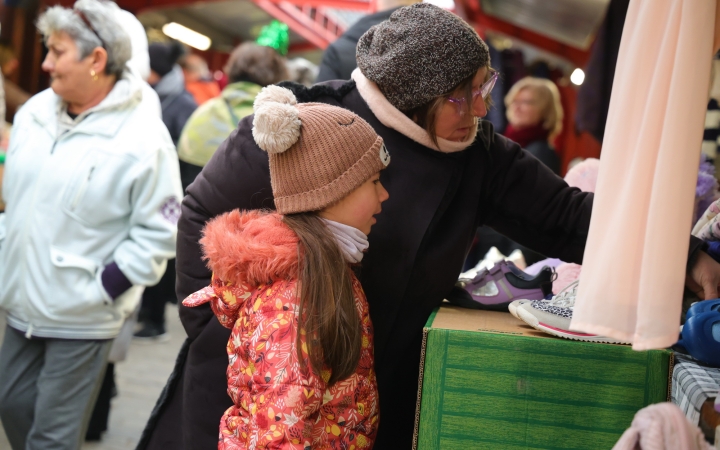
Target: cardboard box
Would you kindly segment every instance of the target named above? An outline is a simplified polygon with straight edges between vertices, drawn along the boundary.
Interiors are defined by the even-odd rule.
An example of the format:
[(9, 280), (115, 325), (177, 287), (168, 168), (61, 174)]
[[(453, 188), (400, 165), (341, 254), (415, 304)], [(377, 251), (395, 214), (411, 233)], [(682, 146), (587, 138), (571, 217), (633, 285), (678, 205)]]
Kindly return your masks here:
[(666, 350), (635, 352), (628, 346), (579, 342), (556, 338), (534, 330), (508, 313), (470, 310), (444, 305), (432, 315), (425, 326), (415, 433), (413, 449), (483, 449), (610, 449), (629, 426), (636, 412), (649, 404), (667, 401), (673, 353)]

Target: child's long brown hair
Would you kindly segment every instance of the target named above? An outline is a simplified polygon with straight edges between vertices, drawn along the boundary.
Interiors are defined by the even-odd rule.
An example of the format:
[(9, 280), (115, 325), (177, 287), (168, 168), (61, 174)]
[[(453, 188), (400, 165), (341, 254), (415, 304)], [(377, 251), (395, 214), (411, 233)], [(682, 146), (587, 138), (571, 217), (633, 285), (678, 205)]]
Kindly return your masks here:
[[(352, 283), (351, 270), (342, 253), (334, 236), (316, 213), (312, 212), (284, 215), (283, 220), (297, 235), (300, 241), (298, 248), (300, 264), (299, 272), (300, 296), (299, 330), (305, 330), (307, 349), (312, 369), (320, 376), (324, 364), (332, 371), (328, 381), (328, 386), (351, 375), (356, 369), (359, 362), (361, 350), (361, 328), (360, 319), (355, 303)], [(299, 332), (297, 338), (299, 360), (303, 363), (302, 351)]]

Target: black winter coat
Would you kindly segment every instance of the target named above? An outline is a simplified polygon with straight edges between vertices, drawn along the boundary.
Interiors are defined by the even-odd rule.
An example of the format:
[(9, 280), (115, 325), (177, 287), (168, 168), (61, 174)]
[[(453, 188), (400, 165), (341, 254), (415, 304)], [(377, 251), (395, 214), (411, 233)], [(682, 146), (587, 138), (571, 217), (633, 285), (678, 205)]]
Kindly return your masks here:
[(174, 144), (177, 145), (183, 129), (188, 119), (197, 108), (197, 104), (191, 94), (184, 89), (181, 93), (168, 96), (160, 96), (162, 111), (162, 119), (169, 132)]
[[(162, 114), (162, 119), (169, 132), (174, 144), (177, 146), (184, 127), (190, 117), (198, 106), (195, 100), (190, 93), (183, 88), (181, 92), (165, 96), (160, 95)], [(202, 168), (193, 165), (181, 160), (179, 161), (181, 176), (181, 182), (184, 191), (195, 178)]]
[(554, 148), (545, 140), (540, 140), (529, 143), (524, 149), (534, 156), (549, 168), (554, 173), (560, 175), (560, 160)]
[(360, 37), (373, 26), (387, 20), (396, 8), (390, 10), (382, 11), (362, 17), (334, 42), (328, 46), (323, 55), (316, 81), (321, 82), (333, 80), (349, 80), (352, 72), (357, 66), (356, 59), (356, 47)]
[[(383, 138), (392, 158), (389, 167), (381, 173), (381, 180), (390, 195), (369, 237), (370, 247), (362, 262), (360, 278), (367, 296), (375, 332), (375, 361), (380, 398), (380, 425), (375, 450), (408, 449), (412, 440), (423, 327), (434, 308), (438, 307), (457, 279), (477, 227), (485, 223), (520, 243), (552, 257), (581, 264), (590, 220), (593, 195), (571, 187), (516, 144), (495, 133), (490, 123), (483, 121), (476, 142), (464, 151), (446, 154), (428, 148), (381, 124), (374, 116), (352, 82), (333, 82), (308, 89), (294, 85), (298, 102), (318, 101), (346, 107), (364, 118)], [(226, 392), (227, 342), (230, 332), (219, 324), (208, 306), (196, 308), (180, 307), (180, 316), (189, 337), (138, 448), (209, 449), (217, 446), (218, 424), (223, 411), (232, 404)], [(188, 190), (182, 205), (177, 252), (177, 292), (179, 300), (209, 284), (211, 274), (202, 261), (198, 240), (205, 223), (213, 217), (236, 208), (247, 209), (273, 208), (267, 154), (257, 147), (251, 133), (253, 116), (243, 119)]]

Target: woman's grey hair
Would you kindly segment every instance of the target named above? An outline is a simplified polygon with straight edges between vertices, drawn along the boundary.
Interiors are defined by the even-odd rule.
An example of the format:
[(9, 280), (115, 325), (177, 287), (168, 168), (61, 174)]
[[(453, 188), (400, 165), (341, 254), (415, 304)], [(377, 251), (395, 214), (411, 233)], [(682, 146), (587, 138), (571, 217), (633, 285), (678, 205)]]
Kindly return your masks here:
[[(130, 39), (116, 19), (118, 6), (112, 2), (100, 0), (77, 0), (72, 9), (56, 6), (51, 7), (41, 14), (37, 22), (37, 27), (46, 42), (51, 34), (65, 32), (73, 39), (79, 50), (80, 59), (87, 57), (97, 47), (103, 47), (107, 53), (106, 73), (120, 77), (125, 69), (126, 64), (130, 59), (132, 53)], [(82, 14), (86, 18), (90, 26), (83, 21)]]

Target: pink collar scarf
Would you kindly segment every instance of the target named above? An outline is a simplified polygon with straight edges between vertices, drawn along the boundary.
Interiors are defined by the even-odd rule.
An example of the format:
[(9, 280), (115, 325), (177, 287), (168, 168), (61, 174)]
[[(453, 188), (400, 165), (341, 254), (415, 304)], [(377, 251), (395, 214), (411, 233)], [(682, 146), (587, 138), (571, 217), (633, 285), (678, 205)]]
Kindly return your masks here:
[(356, 86), (361, 96), (365, 101), (373, 113), (382, 124), (399, 132), (407, 137), (424, 146), (445, 153), (452, 153), (464, 150), (474, 142), (478, 131), (478, 120), (476, 120), (467, 140), (459, 142), (451, 141), (438, 137), (438, 146), (434, 143), (427, 132), (389, 102), (382, 93), (376, 83), (366, 78), (357, 68), (352, 74), (352, 79), (356, 82)]

